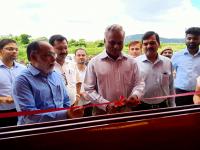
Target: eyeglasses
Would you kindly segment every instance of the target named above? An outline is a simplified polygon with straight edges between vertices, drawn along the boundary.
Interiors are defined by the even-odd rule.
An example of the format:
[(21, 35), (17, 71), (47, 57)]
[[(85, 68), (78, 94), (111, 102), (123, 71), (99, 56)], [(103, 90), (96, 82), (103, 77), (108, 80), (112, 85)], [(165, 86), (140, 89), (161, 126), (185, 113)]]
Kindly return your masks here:
[(13, 50), (18, 51), (18, 48), (12, 47), (5, 47), (2, 49), (5, 49), (9, 51), (15, 51)]

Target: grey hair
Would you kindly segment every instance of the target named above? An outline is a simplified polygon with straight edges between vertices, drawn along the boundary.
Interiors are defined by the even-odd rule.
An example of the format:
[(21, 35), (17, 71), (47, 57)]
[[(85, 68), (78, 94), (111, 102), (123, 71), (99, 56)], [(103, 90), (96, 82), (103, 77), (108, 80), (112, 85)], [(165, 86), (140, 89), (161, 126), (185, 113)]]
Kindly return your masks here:
[(113, 25), (108, 26), (105, 31), (104, 35), (106, 38), (107, 33), (111, 31), (115, 31), (122, 32), (125, 37), (125, 31), (124, 31), (122, 26), (117, 24), (113, 24)]

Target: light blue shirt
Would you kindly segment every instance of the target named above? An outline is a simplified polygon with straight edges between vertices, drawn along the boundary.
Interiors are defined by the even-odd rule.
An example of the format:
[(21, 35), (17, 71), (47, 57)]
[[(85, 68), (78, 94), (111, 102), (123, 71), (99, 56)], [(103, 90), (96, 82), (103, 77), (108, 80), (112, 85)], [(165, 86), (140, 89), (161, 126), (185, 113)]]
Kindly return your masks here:
[(172, 58), (172, 62), (174, 70), (176, 71), (175, 84), (175, 88), (177, 88), (188, 91), (192, 91), (195, 90), (196, 83), (196, 79), (200, 74), (200, 51), (197, 52), (194, 56), (190, 54), (188, 50), (186, 49), (183, 50), (183, 51), (175, 53)]
[[(145, 56), (147, 55), (141, 55), (136, 58), (142, 76), (145, 82), (144, 98), (150, 98), (162, 96), (173, 95), (174, 93), (173, 73), (172, 70), (172, 64), (169, 58), (159, 55), (158, 56), (157, 60), (153, 63)], [(150, 100), (148, 99), (142, 99), (143, 102), (150, 104), (158, 104), (164, 101), (166, 99), (155, 99), (155, 98)], [(175, 102), (174, 98), (168, 98), (167, 101), (169, 106), (175, 106)]]
[[(25, 66), (16, 62), (15, 61), (13, 67), (9, 68), (0, 60), (0, 96), (11, 96), (12, 91), (12, 87), (15, 79), (20, 73), (21, 72), (26, 68)], [(15, 107), (14, 103), (10, 104), (2, 103), (0, 103), (0, 110), (8, 110), (15, 109)]]
[[(17, 77), (14, 86), (13, 91), (13, 95), (17, 110), (18, 111), (44, 110), (46, 109), (57, 108), (65, 108), (70, 107), (70, 103), (69, 98), (67, 94), (67, 92), (62, 80), (61, 75), (54, 71), (50, 73), (46, 76), (42, 75), (40, 71), (31, 65), (24, 71), (23, 71), (21, 75)], [(66, 119), (67, 113), (67, 111), (63, 110), (64, 111), (59, 111), (39, 114), (24, 116), (20, 116), (18, 119), (18, 125), (23, 124), (51, 121), (55, 120)]]

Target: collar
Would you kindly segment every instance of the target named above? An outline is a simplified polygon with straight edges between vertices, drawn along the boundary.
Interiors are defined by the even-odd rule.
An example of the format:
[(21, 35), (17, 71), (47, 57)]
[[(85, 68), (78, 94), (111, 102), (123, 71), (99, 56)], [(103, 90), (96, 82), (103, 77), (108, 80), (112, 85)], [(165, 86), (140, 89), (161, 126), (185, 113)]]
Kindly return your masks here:
[(35, 76), (41, 73), (42, 72), (35, 67), (30, 64), (28, 67), (28, 69), (31, 73), (34, 77)]
[[(41, 73), (42, 72), (35, 67), (30, 64), (28, 68), (28, 69), (31, 73), (33, 76), (37, 76), (38, 75), (42, 76)], [(48, 81), (50, 82), (55, 86), (57, 86), (57, 82), (53, 77), (52, 75), (51, 77), (52, 73), (52, 72), (48, 74), (47, 77)]]
[[(145, 62), (149, 62), (152, 63), (147, 57), (144, 53), (142, 56), (141, 54), (141, 59), (140, 57), (141, 61)], [(158, 54), (158, 56), (155, 62), (153, 63), (155, 64), (161, 61), (162, 61), (162, 57)]]
[[(107, 59), (113, 60), (107, 53), (105, 49), (101, 54), (100, 57), (100, 59), (104, 60)], [(127, 59), (128, 58), (122, 51), (121, 55), (115, 60), (120, 60)]]
[[(40, 74), (42, 75), (41, 71), (32, 65), (30, 64), (28, 67), (28, 69), (34, 77), (35, 76), (36, 76)], [(51, 72), (46, 76), (48, 76), (53, 72), (55, 71), (53, 71)]]
[[(13, 64), (13, 66), (11, 67), (16, 68), (20, 66), (20, 64), (14, 61)], [(0, 66), (2, 67), (3, 66), (7, 67), (2, 61), (0, 58)]]

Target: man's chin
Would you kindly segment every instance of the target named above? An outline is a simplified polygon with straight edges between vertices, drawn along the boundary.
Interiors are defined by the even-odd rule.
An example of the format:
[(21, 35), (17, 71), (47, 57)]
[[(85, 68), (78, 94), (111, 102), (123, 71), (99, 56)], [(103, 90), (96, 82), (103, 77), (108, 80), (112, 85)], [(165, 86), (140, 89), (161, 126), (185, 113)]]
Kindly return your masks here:
[(17, 57), (12, 57), (11, 60), (15, 61), (16, 59), (17, 61)]

